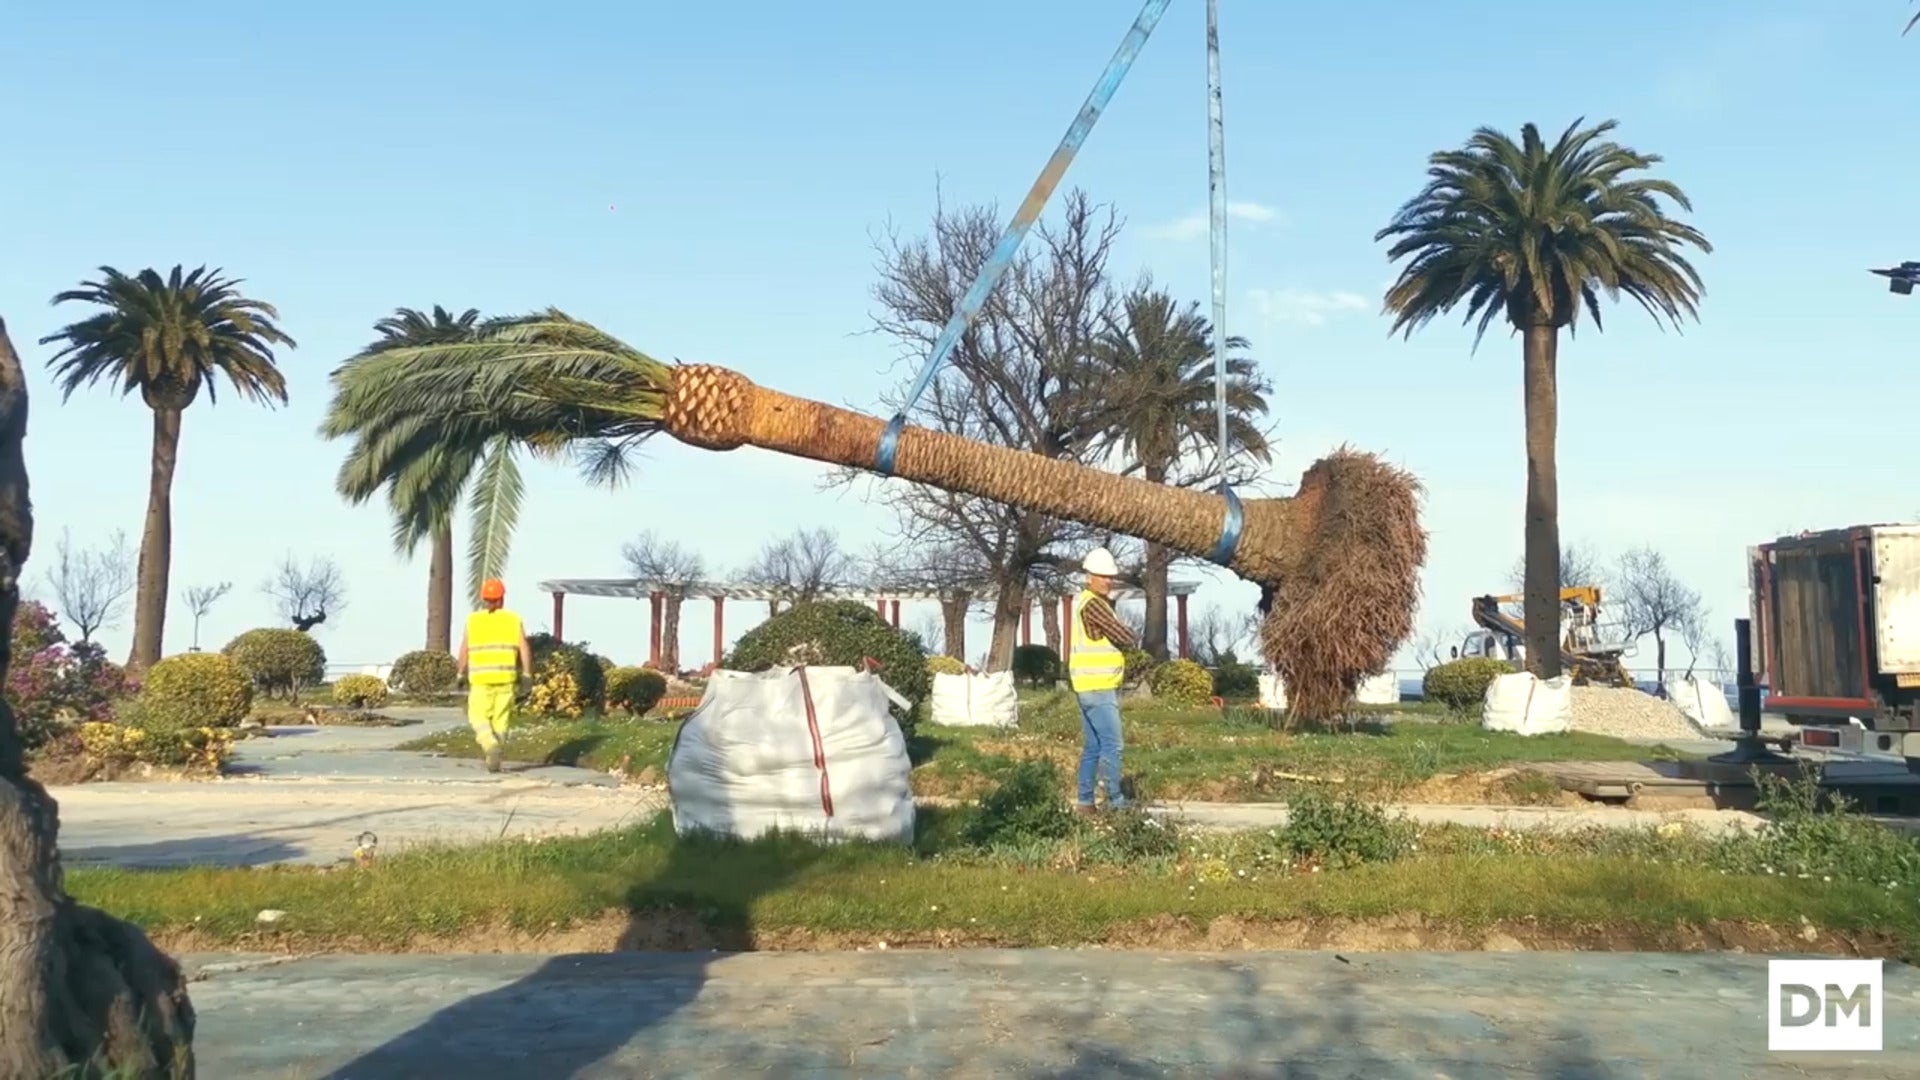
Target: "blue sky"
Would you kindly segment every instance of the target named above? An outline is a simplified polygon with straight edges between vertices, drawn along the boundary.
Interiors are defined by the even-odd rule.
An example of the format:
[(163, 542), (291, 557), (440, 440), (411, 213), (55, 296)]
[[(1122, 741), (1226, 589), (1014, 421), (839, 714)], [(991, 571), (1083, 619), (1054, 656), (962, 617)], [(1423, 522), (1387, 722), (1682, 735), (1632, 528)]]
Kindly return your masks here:
[[(277, 306), (300, 347), (283, 357), (293, 401), (274, 413), (229, 400), (187, 414), (175, 500), (174, 587), (228, 579), (236, 586), (208, 620), (207, 645), (271, 618), (257, 587), (284, 553), (333, 555), (349, 574), (350, 605), (321, 635), (334, 661), (381, 663), (421, 641), (425, 564), (393, 555), (381, 507), (343, 508), (331, 490), (342, 448), (316, 439), (328, 372), (368, 339), (370, 323), (397, 305), (521, 310), (554, 303), (664, 357), (725, 364), (782, 390), (864, 409), (907, 373), (867, 329), (875, 234), (924, 227), (940, 187), (951, 200), (1017, 203), (1136, 11), (1128, 2), (977, 0), (961, 9), (863, 0), (827, 4), (385, 3), (102, 3), (21, 6), (1, 41), (0, 308), (29, 366), (35, 398), (30, 446), (43, 575), (62, 528), (87, 541), (142, 523), (150, 427), (144, 407), (94, 389), (61, 406), (36, 340), (72, 317), (47, 301), (97, 268), (217, 264)], [(1487, 126), (1618, 118), (1624, 142), (1663, 155), (1713, 242), (1701, 325), (1663, 334), (1633, 309), (1561, 348), (1560, 455), (1563, 536), (1608, 553), (1651, 543), (1706, 597), (1723, 638), (1744, 608), (1744, 547), (1787, 531), (1912, 518), (1913, 374), (1901, 363), (1920, 312), (1864, 270), (1920, 255), (1911, 196), (1910, 79), (1920, 41), (1900, 38), (1903, 4), (1621, 0), (1603, 9), (1481, 0), (1310, 5), (1222, 2), (1230, 198), (1246, 206), (1232, 234), (1230, 330), (1248, 336), (1276, 386), (1281, 483), (1342, 441), (1386, 453), (1425, 479), (1432, 542), (1422, 627), (1463, 631), (1469, 596), (1504, 586), (1521, 547), (1523, 480), (1518, 341), (1437, 323), (1410, 342), (1388, 338), (1378, 299), (1392, 272), (1372, 234), (1421, 182), (1425, 156)], [(820, 469), (754, 450), (714, 455), (659, 441), (637, 486), (610, 495), (559, 467), (535, 468), (508, 585), (534, 625), (548, 619), (539, 579), (621, 574), (620, 542), (651, 527), (737, 566), (768, 537), (825, 524), (863, 548), (891, 522), (887, 508), (815, 488)], [(1177, 0), (1068, 177), (1128, 219), (1115, 269), (1124, 280), (1143, 268), (1195, 300), (1206, 296), (1204, 69), (1200, 0)], [(645, 657), (645, 605), (574, 599), (567, 632), (627, 661)], [(1251, 606), (1251, 587), (1226, 580), (1205, 587), (1200, 605)], [(684, 652), (703, 657), (711, 623), (690, 608)], [(187, 647), (190, 617), (175, 603), (166, 648)]]

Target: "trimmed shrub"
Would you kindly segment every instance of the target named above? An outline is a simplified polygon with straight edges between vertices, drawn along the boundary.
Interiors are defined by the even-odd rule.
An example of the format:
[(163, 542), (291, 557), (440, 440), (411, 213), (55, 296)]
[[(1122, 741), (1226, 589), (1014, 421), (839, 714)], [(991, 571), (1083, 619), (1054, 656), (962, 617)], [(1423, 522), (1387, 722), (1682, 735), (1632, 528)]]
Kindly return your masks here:
[(375, 675), (353, 674), (342, 677), (333, 684), (331, 692), (334, 701), (339, 704), (359, 709), (377, 708), (386, 705), (388, 698), (388, 688), (386, 683)]
[(893, 711), (905, 735), (912, 735), (915, 717), (930, 694), (931, 680), (926, 655), (918, 635), (893, 628), (869, 606), (850, 600), (800, 603), (753, 628), (739, 639), (726, 665), (735, 670), (754, 672), (790, 665), (843, 666), (861, 667), (868, 659), (877, 662), (879, 677), (914, 705), (904, 715), (897, 708)]
[(1132, 648), (1121, 650), (1125, 666), (1124, 683), (1128, 686), (1137, 686), (1149, 681), (1153, 671), (1158, 665), (1153, 656), (1144, 649)]
[(1213, 678), (1204, 667), (1191, 660), (1177, 659), (1158, 666), (1151, 677), (1151, 688), (1154, 698), (1175, 704), (1190, 705), (1207, 705), (1214, 694)]
[(391, 688), (407, 694), (444, 694), (455, 690), (458, 678), (457, 661), (452, 654), (435, 650), (422, 650), (410, 651), (396, 660), (389, 675), (388, 683)]
[(284, 697), (295, 701), (301, 688), (318, 684), (324, 680), (326, 659), (323, 647), (307, 633), (290, 628), (259, 628), (242, 633), (226, 645), (222, 652), (229, 657), (251, 678), (256, 689), (270, 697)]
[(1428, 669), (1423, 678), (1423, 696), (1426, 700), (1438, 702), (1452, 709), (1465, 711), (1482, 706), (1489, 684), (1498, 676), (1512, 673), (1516, 670), (1509, 662), (1495, 658), (1475, 657), (1451, 661)]
[(1011, 670), (1017, 683), (1038, 687), (1051, 687), (1063, 677), (1063, 667), (1059, 654), (1045, 645), (1031, 644), (1018, 646), (1014, 649), (1011, 659)]
[(113, 766), (140, 764), (178, 767), (189, 771), (219, 774), (231, 755), (234, 734), (231, 730), (209, 727), (162, 729), (125, 723), (86, 723), (79, 726), (78, 737), (83, 752), (94, 761)]
[(609, 710), (617, 710), (636, 717), (645, 715), (664, 697), (667, 689), (667, 679), (659, 672), (645, 667), (615, 667), (606, 674), (606, 703)]
[(184, 653), (160, 660), (146, 672), (140, 696), (141, 714), (137, 722), (154, 731), (172, 732), (204, 727), (233, 728), (247, 717), (252, 707), (254, 684), (238, 663), (224, 653)]
[(1217, 665), (1212, 673), (1213, 693), (1226, 701), (1241, 702), (1257, 700), (1259, 696), (1259, 671), (1253, 666), (1233, 660), (1226, 660)]
[(946, 674), (953, 675), (964, 675), (968, 673), (967, 664), (955, 658), (942, 654), (940, 655), (930, 655), (927, 659), (927, 668), (930, 675)]
[[(591, 652), (585, 642), (572, 643), (562, 642), (545, 632), (527, 635), (537, 690), (540, 684), (547, 681), (555, 670), (554, 664), (559, 663), (571, 678), (573, 699), (581, 711), (599, 711), (606, 699), (606, 669), (602, 667), (600, 658)], [(556, 709), (563, 715), (580, 715)]]

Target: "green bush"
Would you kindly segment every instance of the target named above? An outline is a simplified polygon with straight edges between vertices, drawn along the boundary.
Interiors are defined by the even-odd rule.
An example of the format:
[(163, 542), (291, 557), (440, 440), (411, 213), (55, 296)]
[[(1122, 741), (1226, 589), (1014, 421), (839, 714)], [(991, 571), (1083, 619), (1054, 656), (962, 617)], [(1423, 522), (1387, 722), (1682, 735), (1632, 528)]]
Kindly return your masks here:
[(1051, 687), (1062, 678), (1063, 669), (1060, 657), (1054, 650), (1044, 645), (1030, 644), (1015, 647), (1011, 659), (1011, 669), (1016, 682), (1035, 687)]
[(1175, 704), (1192, 705), (1204, 705), (1209, 703), (1214, 693), (1213, 679), (1206, 669), (1191, 660), (1177, 659), (1158, 666), (1153, 673), (1150, 686), (1154, 698)]
[(1345, 868), (1363, 863), (1392, 861), (1410, 852), (1415, 839), (1415, 827), (1403, 818), (1389, 817), (1381, 808), (1348, 795), (1329, 795), (1310, 788), (1299, 791), (1288, 803), (1288, 822), (1273, 835), (1283, 855), (1297, 861), (1306, 861), (1330, 868)]
[(556, 656), (563, 657), (564, 670), (571, 675), (580, 706), (587, 711), (600, 711), (606, 702), (606, 672), (599, 657), (591, 652), (585, 642), (572, 643), (562, 642), (545, 632), (527, 635), (534, 670), (537, 674), (549, 671), (549, 659)]
[(984, 795), (976, 812), (967, 822), (963, 836), (968, 843), (981, 847), (1015, 847), (1064, 838), (1075, 831), (1076, 822), (1066, 799), (1058, 770), (1050, 761), (1036, 759), (1019, 762), (1010, 768), (995, 787)]
[(331, 691), (332, 698), (336, 703), (359, 709), (379, 708), (385, 705), (388, 699), (388, 688), (386, 683), (376, 676), (363, 674), (351, 674), (334, 681)]
[(953, 675), (964, 675), (969, 672), (965, 663), (952, 657), (944, 655), (930, 655), (926, 661), (928, 670), (930, 675), (946, 674)]
[(1125, 667), (1124, 682), (1126, 686), (1137, 686), (1148, 682), (1158, 663), (1147, 650), (1136, 648), (1122, 649), (1122, 654)]
[(175, 731), (200, 727), (229, 728), (237, 726), (251, 711), (255, 683), (234, 659), (222, 653), (185, 653), (162, 659), (145, 673), (140, 696), (139, 722), (155, 731)]
[(860, 666), (869, 658), (879, 663), (878, 675), (914, 706), (903, 715), (897, 708), (895, 714), (904, 734), (911, 736), (919, 706), (927, 700), (931, 684), (925, 650), (918, 636), (889, 626), (870, 606), (851, 601), (799, 603), (749, 630), (736, 644), (726, 666), (736, 670), (753, 672), (802, 663), (823, 666)]
[(1254, 701), (1259, 698), (1259, 670), (1251, 665), (1228, 659), (1217, 665), (1212, 673), (1213, 693), (1228, 702), (1241, 702)]
[(270, 697), (285, 697), (296, 700), (300, 688), (318, 684), (324, 680), (326, 659), (324, 651), (317, 641), (305, 632), (287, 628), (260, 628), (243, 633), (228, 643), (222, 652), (233, 660), (252, 680), (256, 689)]
[(388, 681), (390, 687), (403, 693), (419, 695), (444, 694), (455, 690), (458, 678), (457, 660), (450, 653), (424, 649), (407, 652), (394, 662)]
[(1494, 658), (1475, 657), (1450, 661), (1428, 669), (1423, 678), (1423, 697), (1456, 710), (1468, 710), (1482, 706), (1489, 684), (1498, 676), (1513, 673), (1515, 668), (1506, 661)]
[(644, 667), (615, 667), (606, 673), (606, 704), (609, 711), (619, 710), (635, 717), (645, 715), (664, 697), (667, 689), (667, 679), (660, 672)]

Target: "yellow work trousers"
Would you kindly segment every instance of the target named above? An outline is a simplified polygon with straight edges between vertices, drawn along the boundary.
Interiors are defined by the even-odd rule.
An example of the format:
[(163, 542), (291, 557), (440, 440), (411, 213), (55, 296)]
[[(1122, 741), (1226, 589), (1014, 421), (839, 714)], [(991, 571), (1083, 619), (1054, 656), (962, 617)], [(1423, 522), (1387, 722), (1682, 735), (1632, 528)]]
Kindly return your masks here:
[(478, 743), (483, 752), (491, 751), (501, 740), (509, 728), (516, 697), (517, 683), (475, 683), (470, 686), (467, 708), (467, 719)]

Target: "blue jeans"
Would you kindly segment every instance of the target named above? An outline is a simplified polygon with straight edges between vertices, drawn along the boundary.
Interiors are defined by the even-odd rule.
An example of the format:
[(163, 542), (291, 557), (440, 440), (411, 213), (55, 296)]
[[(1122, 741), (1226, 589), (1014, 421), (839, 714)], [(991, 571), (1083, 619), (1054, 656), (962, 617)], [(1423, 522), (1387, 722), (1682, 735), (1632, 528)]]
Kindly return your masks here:
[(1097, 774), (1103, 771), (1106, 779), (1108, 807), (1120, 808), (1127, 803), (1121, 789), (1121, 757), (1123, 746), (1121, 718), (1117, 690), (1077, 693), (1083, 724), (1083, 752), (1078, 772), (1078, 803), (1091, 807), (1095, 801)]

